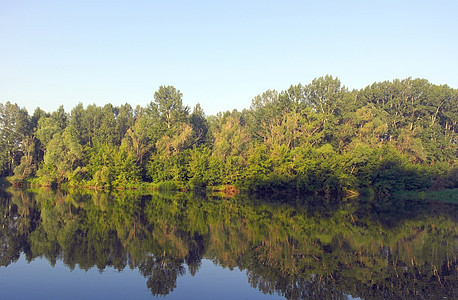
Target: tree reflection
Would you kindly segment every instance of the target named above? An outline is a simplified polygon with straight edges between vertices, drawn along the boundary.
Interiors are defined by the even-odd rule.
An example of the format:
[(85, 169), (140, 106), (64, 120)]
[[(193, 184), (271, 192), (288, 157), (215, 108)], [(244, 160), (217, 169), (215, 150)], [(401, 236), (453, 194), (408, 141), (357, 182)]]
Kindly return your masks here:
[(146, 279), (146, 284), (153, 295), (167, 295), (176, 288), (177, 278), (185, 274), (187, 268), (192, 276), (198, 272), (203, 258), (210, 259), (224, 267), (245, 269), (251, 286), (267, 294), (279, 294), (289, 299), (328, 298), (339, 299), (349, 295), (366, 298), (452, 298), (457, 295), (458, 277), (456, 250), (458, 246), (457, 207), (452, 205), (400, 201), (389, 203), (387, 199), (346, 200), (326, 199), (292, 199), (280, 205), (240, 196), (230, 199), (196, 196), (189, 193), (140, 195), (132, 191), (117, 192), (110, 194), (80, 190), (66, 192), (43, 190), (34, 193), (11, 189), (10, 193), (0, 192), (0, 261), (3, 267), (18, 259), (21, 253), (25, 253), (28, 262), (39, 256), (47, 258), (53, 266), (60, 259), (71, 269), (78, 267), (86, 270), (95, 267), (102, 271), (109, 266), (117, 269), (136, 268)]
[(157, 258), (149, 257), (145, 263), (140, 265), (139, 269), (142, 275), (147, 278), (147, 286), (155, 296), (160, 295), (166, 295), (173, 291), (176, 286), (176, 281), (178, 277), (185, 274), (185, 269), (183, 265), (183, 261), (177, 260), (169, 260), (165, 258)]

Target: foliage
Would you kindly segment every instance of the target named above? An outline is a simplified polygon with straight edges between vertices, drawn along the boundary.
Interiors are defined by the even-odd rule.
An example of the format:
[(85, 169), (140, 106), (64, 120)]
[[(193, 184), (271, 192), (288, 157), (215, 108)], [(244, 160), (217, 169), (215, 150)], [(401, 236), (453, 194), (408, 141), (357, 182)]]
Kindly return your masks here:
[(191, 112), (189, 107), (183, 104), (183, 94), (173, 86), (160, 86), (153, 99), (146, 107), (137, 106), (134, 110), (129, 104), (118, 106), (107, 104), (102, 107), (91, 105), (85, 107), (80, 103), (67, 114), (62, 106), (51, 114), (37, 109), (32, 116), (15, 104), (0, 104), (0, 176), (8, 176), (13, 183), (31, 181), (36, 184), (83, 186), (110, 188), (133, 187), (142, 182), (182, 188), (198, 188), (227, 185), (247, 190), (267, 193), (284, 190), (309, 193), (329, 193), (371, 188), (381, 194), (402, 190), (455, 188), (457, 184), (456, 177), (458, 150), (458, 91), (445, 85), (434, 85), (423, 79), (408, 78), (375, 83), (361, 90), (349, 91), (336, 77), (326, 76), (314, 79), (309, 85), (293, 85), (284, 91), (269, 90), (253, 98), (250, 108), (240, 112), (236, 110), (218, 113), (214, 116), (206, 116), (198, 103)]
[(18, 105), (7, 102), (6, 104), (0, 103), (0, 176), (11, 176), (15, 167), (20, 163), (23, 147), (22, 140), (31, 134), (30, 121), (30, 117), (25, 109), (21, 109)]

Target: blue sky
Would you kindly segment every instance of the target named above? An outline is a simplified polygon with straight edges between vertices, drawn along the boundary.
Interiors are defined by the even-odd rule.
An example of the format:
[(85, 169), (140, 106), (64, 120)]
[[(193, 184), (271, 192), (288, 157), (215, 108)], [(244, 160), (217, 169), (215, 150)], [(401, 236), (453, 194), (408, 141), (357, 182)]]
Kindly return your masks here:
[(435, 84), (445, 84), (458, 89), (458, 1), (248, 1), (84, 1), (42, 1), (0, 0), (0, 102), (13, 101), (32, 113), (37, 106), (49, 112), (53, 111), (63, 104), (68, 112), (78, 103), (103, 105), (109, 103), (116, 105), (127, 103), (144, 106), (152, 100), (154, 92), (162, 85), (173, 85), (183, 93), (184, 104), (193, 107), (199, 102), (208, 116), (227, 110), (249, 108), (252, 98), (268, 89), (285, 90), (292, 84), (308, 84), (315, 78), (328, 74), (339, 78), (344, 85), (351, 89), (359, 89), (375, 82), (409, 77), (426, 79)]

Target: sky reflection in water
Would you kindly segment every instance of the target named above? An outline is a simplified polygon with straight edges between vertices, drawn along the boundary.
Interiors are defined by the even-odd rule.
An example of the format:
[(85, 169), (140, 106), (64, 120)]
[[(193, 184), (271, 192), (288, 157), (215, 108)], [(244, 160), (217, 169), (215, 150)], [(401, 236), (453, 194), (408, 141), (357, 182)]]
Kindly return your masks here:
[(172, 299), (288, 299), (331, 298), (344, 299), (353, 296), (367, 299), (388, 298), (452, 298), (457, 295), (458, 281), (457, 252), (458, 242), (457, 215), (458, 206), (423, 201), (375, 199), (295, 199), (283, 204), (250, 199), (240, 195), (232, 199), (195, 195), (190, 193), (139, 195), (134, 192), (122, 192), (111, 194), (77, 191), (65, 193), (43, 189), (34, 193), (14, 190), (0, 194), (0, 288), (5, 299), (148, 299), (156, 295)]
[[(100, 272), (95, 268), (86, 271), (78, 268), (71, 270), (59, 260), (53, 268), (46, 259), (36, 258), (28, 264), (23, 254), (20, 259), (7, 267), (0, 267), (0, 287), (3, 299), (149, 299), (154, 298), (145, 283), (145, 278), (135, 269), (126, 268), (120, 272), (110, 267)], [(211, 260), (203, 259), (199, 270), (193, 277), (188, 272), (177, 279), (177, 287), (165, 298), (170, 299), (285, 299), (277, 295), (266, 295), (251, 287), (247, 281), (246, 272), (238, 269), (231, 270), (215, 265)]]

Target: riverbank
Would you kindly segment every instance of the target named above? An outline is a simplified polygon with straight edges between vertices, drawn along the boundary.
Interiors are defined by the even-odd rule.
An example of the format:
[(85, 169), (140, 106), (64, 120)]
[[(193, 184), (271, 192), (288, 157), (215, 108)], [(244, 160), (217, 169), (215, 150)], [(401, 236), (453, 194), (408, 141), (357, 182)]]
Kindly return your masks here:
[[(280, 199), (285, 197), (290, 198), (299, 195), (326, 195), (328, 194), (318, 190), (310, 193), (306, 193), (292, 189), (277, 189), (273, 190), (268, 193), (248, 190), (239, 188), (233, 185), (227, 185), (198, 187), (180, 184), (173, 181), (167, 181), (158, 183), (140, 182), (132, 182), (121, 185), (114, 186), (106, 185), (92, 185), (87, 182), (76, 185), (71, 185), (67, 183), (55, 186), (41, 185), (34, 182), (25, 181), (18, 185), (11, 182), (6, 178), (0, 178), (0, 188), (7, 188), (11, 186), (15, 188), (55, 188), (63, 190), (76, 189), (98, 190), (107, 192), (117, 190), (135, 190), (140, 192), (145, 191), (167, 191), (184, 192), (199, 191), (209, 194), (218, 195), (224, 198), (231, 198), (241, 193), (255, 195), (257, 194), (272, 197), (276, 199)], [(458, 204), (458, 188), (455, 189), (427, 190), (398, 191), (391, 193), (391, 198), (398, 200), (403, 200), (416, 199), (441, 202), (454, 204)], [(365, 196), (374, 197), (377, 193), (372, 188), (367, 188), (360, 190), (349, 190), (338, 193), (332, 193), (332, 195), (338, 195), (345, 198), (356, 198), (360, 196), (365, 197)]]

